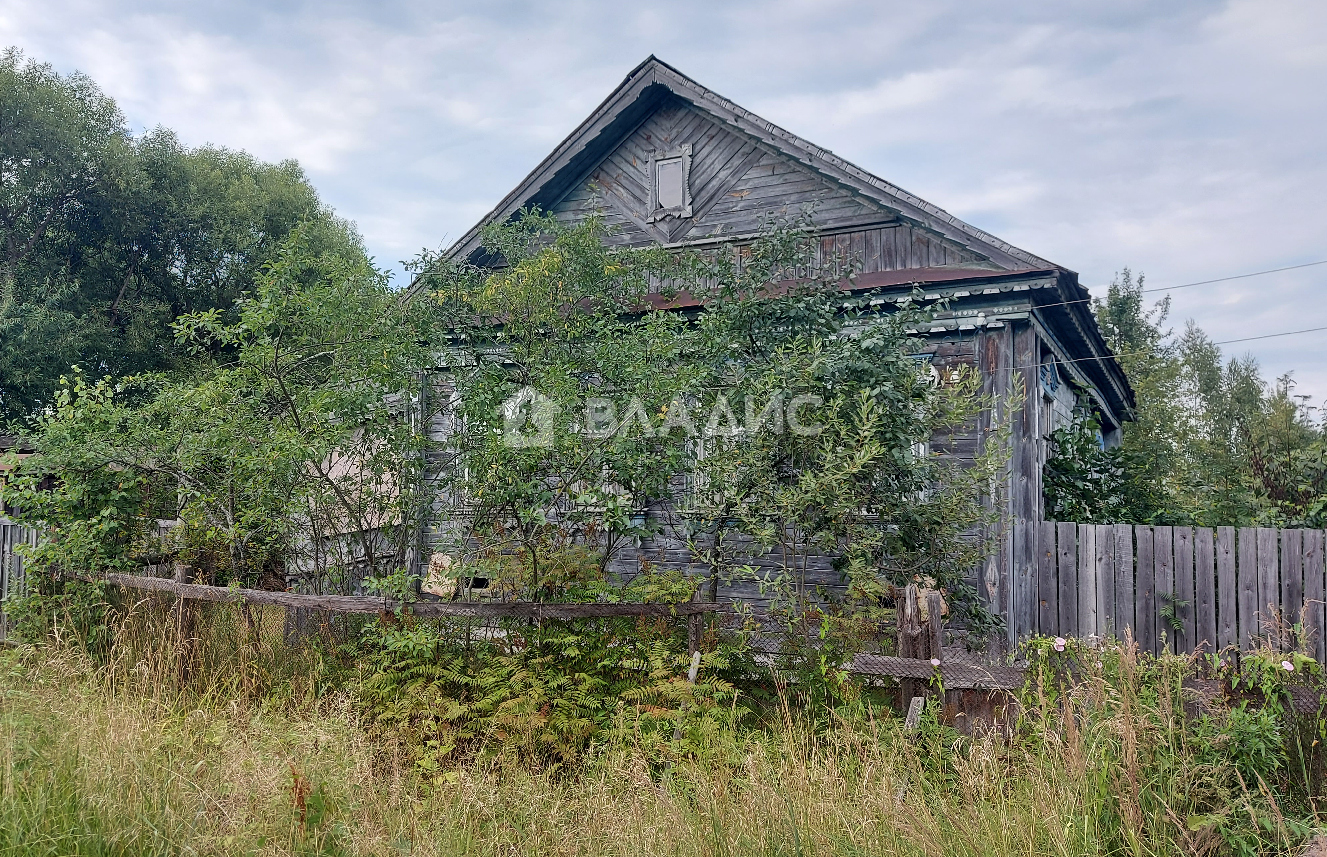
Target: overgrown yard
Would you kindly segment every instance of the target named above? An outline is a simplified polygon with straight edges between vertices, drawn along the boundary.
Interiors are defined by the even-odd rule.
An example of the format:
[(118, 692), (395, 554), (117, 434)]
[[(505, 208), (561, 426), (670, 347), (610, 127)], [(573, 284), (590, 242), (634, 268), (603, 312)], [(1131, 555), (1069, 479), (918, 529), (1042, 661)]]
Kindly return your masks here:
[(743, 696), (754, 712), (730, 726), (686, 734), (670, 747), (644, 740), (628, 715), (622, 728), (599, 731), (576, 762), (553, 763), (505, 746), (500, 729), (483, 749), (455, 756), (440, 769), (421, 764), (423, 735), (370, 728), (357, 676), (322, 689), (299, 675), (305, 662), (286, 658), (287, 676), (257, 695), (221, 689), (187, 695), (170, 690), (142, 654), (115, 653), (94, 663), (78, 648), (52, 645), (6, 650), (0, 659), (0, 854), (688, 854), (703, 855), (792, 854), (1149, 854), (1296, 853), (1317, 825), (1313, 750), (1320, 724), (1311, 722), (1301, 737), (1253, 707), (1185, 717), (1180, 683), (1185, 662), (1138, 660), (1126, 649), (1080, 650), (1084, 673), (1068, 695), (1057, 695), (1054, 678), (1025, 694), (1029, 708), (1011, 740), (996, 734), (967, 740), (927, 717), (915, 733), (864, 697), (814, 721), (803, 715), (786, 689), (762, 706)]

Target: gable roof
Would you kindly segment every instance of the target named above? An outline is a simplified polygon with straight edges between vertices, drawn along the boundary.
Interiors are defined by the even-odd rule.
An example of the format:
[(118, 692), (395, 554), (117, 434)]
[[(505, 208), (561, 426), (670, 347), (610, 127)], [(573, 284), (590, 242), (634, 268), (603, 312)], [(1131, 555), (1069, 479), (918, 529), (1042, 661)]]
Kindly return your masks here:
[(484, 225), (509, 218), (523, 208), (533, 206), (549, 210), (584, 183), (586, 178), (619, 143), (653, 114), (666, 101), (679, 99), (717, 123), (753, 139), (762, 148), (778, 154), (895, 215), (901, 221), (922, 227), (972, 251), (1000, 270), (1058, 267), (1047, 261), (1001, 240), (812, 143), (761, 118), (703, 86), (652, 55), (629, 73), (623, 82), (507, 196), (449, 249), (448, 255), (480, 262), (482, 251), (480, 235)]
[[(529, 206), (566, 216), (605, 204), (620, 223), (637, 231), (634, 238), (668, 245), (735, 240), (741, 234), (695, 234), (690, 228), (719, 196), (741, 197), (746, 191), (734, 182), (749, 170), (789, 168), (797, 175), (768, 176), (765, 182), (804, 181), (820, 188), (813, 196), (848, 211), (857, 202), (855, 227), (878, 225), (909, 228), (888, 231), (913, 234), (924, 251), (897, 266), (900, 270), (862, 276), (858, 282), (898, 280), (898, 284), (944, 283), (951, 280), (997, 278), (1001, 289), (1028, 287), (1002, 282), (1012, 277), (1050, 277), (1057, 287), (1040, 293), (1057, 295), (1057, 300), (1038, 299), (1039, 310), (1062, 340), (1075, 373), (1086, 377), (1112, 422), (1130, 418), (1135, 403), (1132, 388), (1097, 327), (1088, 291), (1079, 284), (1076, 273), (1012, 245), (731, 102), (652, 55), (629, 73), (620, 85), (528, 175), (495, 208), (448, 249), (447, 256), (482, 265), (490, 261), (482, 246), (482, 229), (486, 224), (507, 220)], [(661, 229), (632, 207), (631, 193), (617, 193), (642, 169), (625, 149), (655, 149), (669, 138), (669, 125), (656, 122), (658, 115), (677, 107), (702, 116), (716, 133), (736, 138), (726, 142), (728, 179), (710, 173), (710, 189), (698, 188), (696, 217)], [(837, 225), (831, 220), (816, 225), (833, 233), (847, 227), (851, 217)], [(617, 162), (618, 173), (602, 167)], [(635, 150), (636, 161), (645, 153)]]

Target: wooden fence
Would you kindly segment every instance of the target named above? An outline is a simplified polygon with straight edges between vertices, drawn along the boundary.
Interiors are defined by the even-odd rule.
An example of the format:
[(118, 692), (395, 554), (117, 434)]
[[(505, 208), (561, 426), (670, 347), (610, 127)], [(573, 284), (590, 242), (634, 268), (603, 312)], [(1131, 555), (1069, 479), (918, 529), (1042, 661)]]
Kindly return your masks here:
[(1104, 525), (1019, 521), (1014, 527), (1013, 588), (1010, 620), (1019, 639), (1035, 633), (1065, 636), (1123, 636), (1128, 628), (1146, 651), (1187, 653), (1201, 648), (1209, 652), (1235, 645), (1247, 650), (1254, 635), (1276, 637), (1280, 646), (1292, 645), (1280, 632), (1284, 625), (1302, 624), (1320, 660), (1324, 660), (1324, 600), (1327, 534), (1321, 530)]
[(7, 639), (9, 628), (9, 620), (5, 610), (6, 603), (12, 598), (20, 596), (24, 593), (23, 559), (15, 550), (20, 544), (36, 545), (37, 532), (23, 527), (0, 515), (0, 641)]

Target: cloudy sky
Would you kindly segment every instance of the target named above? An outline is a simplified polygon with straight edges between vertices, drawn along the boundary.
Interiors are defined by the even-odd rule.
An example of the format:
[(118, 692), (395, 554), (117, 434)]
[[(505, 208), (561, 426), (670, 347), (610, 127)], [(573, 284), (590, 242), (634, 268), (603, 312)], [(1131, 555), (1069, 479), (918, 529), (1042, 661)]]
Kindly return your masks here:
[[(610, 2), (251, 2), (205, 3), (55, 0), (5, 0), (0, 5), (0, 40), (64, 71), (84, 70), (118, 101), (134, 127), (171, 126), (189, 145), (212, 143), (247, 150), (267, 160), (298, 158), (328, 203), (357, 223), (378, 263), (393, 268), (422, 248), (449, 244), (492, 207), (639, 62), (652, 52), (715, 91), (1018, 246), (1080, 272), (1084, 284), (1099, 285), (1128, 266), (1159, 287), (1327, 260), (1327, 8), (1322, 0), (976, 2), (857, 0)], [(1174, 291), (1173, 322), (1193, 318), (1219, 341), (1327, 325), (1327, 265)], [(1259, 357), (1269, 378), (1293, 369), (1302, 391), (1327, 400), (1326, 331), (1224, 346)]]

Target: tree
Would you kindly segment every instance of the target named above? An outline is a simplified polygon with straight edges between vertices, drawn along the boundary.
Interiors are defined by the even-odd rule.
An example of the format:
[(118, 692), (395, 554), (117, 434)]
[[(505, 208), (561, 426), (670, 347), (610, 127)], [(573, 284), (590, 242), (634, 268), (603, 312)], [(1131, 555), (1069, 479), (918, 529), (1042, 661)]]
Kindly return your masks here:
[(79, 365), (94, 376), (122, 376), (183, 366), (187, 356), (175, 343), (170, 324), (184, 313), (227, 307), (245, 290), (291, 230), (303, 222), (307, 240), (320, 249), (363, 254), (357, 235), (323, 206), (294, 161), (272, 166), (220, 148), (187, 149), (168, 131), (159, 129), (135, 139), (113, 101), (83, 74), (60, 75), (10, 49), (0, 59), (0, 159), (4, 176), (0, 205), (0, 420), (26, 415), (47, 401), (70, 366)]
[(1293, 396), (1293, 377), (1286, 375), (1271, 386), (1262, 379), (1257, 362), (1250, 356), (1224, 358), (1219, 347), (1191, 320), (1178, 338), (1164, 326), (1169, 312), (1169, 299), (1144, 307), (1142, 279), (1125, 270), (1095, 307), (1099, 322), (1138, 396), (1135, 419), (1123, 427), (1120, 449), (1100, 450), (1088, 435), (1093, 433), (1085, 418), (1055, 433), (1045, 484), (1047, 509), (1063, 519), (1080, 521), (1245, 526), (1317, 526), (1327, 505), (1327, 471), (1324, 467), (1324, 426), (1311, 417), (1306, 398)]
[[(159, 550), (147, 537), (156, 517), (180, 517), (185, 529), (171, 538), (189, 564), (212, 581), (285, 586), (288, 577), (339, 588), (400, 566), (417, 530), (423, 441), (413, 395), (431, 358), (429, 304), (406, 302), (362, 256), (320, 253), (298, 228), (279, 248), (232, 314), (216, 309), (184, 316), (174, 327), (180, 341), (206, 355), (188, 377), (149, 374), (88, 385), (77, 372), (54, 404), (29, 424), (36, 455), (23, 461), (17, 482), (7, 489), (22, 518), (47, 532), (38, 560), (52, 575), (71, 568), (87, 575), (130, 565)], [(111, 526), (121, 538), (100, 536)]]
[(1183, 364), (1168, 330), (1163, 327), (1170, 313), (1169, 298), (1145, 308), (1143, 294), (1144, 278), (1126, 270), (1110, 286), (1106, 297), (1095, 303), (1098, 324), (1135, 390), (1137, 405), (1134, 416), (1122, 433), (1121, 456), (1127, 463), (1124, 476), (1127, 482), (1125, 518), (1143, 523), (1178, 524), (1189, 520), (1193, 513), (1189, 493), (1171, 477), (1187, 477), (1186, 464), (1192, 428), (1182, 382)]

